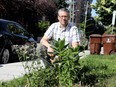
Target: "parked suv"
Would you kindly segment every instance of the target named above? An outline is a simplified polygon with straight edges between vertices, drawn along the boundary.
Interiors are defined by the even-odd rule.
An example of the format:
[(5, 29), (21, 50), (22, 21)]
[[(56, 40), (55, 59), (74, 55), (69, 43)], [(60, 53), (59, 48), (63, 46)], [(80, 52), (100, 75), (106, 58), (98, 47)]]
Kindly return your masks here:
[(13, 46), (16, 45), (24, 45), (28, 43), (35, 43), (36, 45), (36, 41), (33, 39), (32, 35), (29, 34), (20, 24), (16, 22), (3, 19), (0, 19), (0, 63), (8, 63), (11, 59), (12, 61), (14, 48)]

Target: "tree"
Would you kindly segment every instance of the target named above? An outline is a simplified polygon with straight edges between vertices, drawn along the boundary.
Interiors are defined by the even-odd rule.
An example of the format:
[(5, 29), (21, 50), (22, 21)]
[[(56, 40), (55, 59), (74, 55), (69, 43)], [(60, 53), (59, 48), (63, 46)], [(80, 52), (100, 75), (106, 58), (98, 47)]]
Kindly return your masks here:
[(48, 22), (49, 20), (51, 24), (52, 22), (56, 21), (56, 9), (57, 9), (53, 0), (49, 0), (49, 2), (46, 1), (48, 0), (1, 0), (0, 3), (0, 18), (11, 20), (16, 21), (20, 23), (25, 27), (27, 28), (28, 32), (34, 35), (35, 38), (35, 40), (38, 35), (38, 31), (39, 32), (41, 33), (36, 25), (38, 22), (38, 21), (42, 20), (43, 16), (45, 16)]
[(100, 21), (105, 25), (110, 25), (112, 21), (112, 15), (114, 10), (116, 10), (116, 0), (97, 0), (97, 2), (94, 6), (93, 4), (93, 9), (95, 9), (97, 14), (98, 14), (98, 18), (97, 16), (98, 21)]
[(56, 4), (56, 5), (58, 9), (67, 7), (68, 5), (65, 0), (55, 0)]
[(89, 36), (92, 34), (98, 34), (102, 35), (105, 31), (105, 30), (104, 26), (95, 20), (94, 21), (94, 17), (93, 19), (92, 17), (88, 19), (86, 23), (86, 25), (87, 25), (85, 30), (86, 38), (89, 39)]

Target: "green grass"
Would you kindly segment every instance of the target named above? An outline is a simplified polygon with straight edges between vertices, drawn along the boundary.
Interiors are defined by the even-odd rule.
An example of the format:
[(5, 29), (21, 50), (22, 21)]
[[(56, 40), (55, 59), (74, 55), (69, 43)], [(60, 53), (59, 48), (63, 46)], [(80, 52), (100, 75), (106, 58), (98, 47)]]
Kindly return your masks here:
[(92, 68), (96, 67), (97, 69), (97, 67), (101, 68), (108, 71), (106, 73), (112, 74), (116, 74), (116, 55), (104, 55), (106, 56), (100, 55), (90, 55), (85, 58), (81, 60), (80, 61), (81, 65), (86, 65), (90, 66), (90, 68), (94, 67)]
[(9, 81), (3, 82), (5, 81), (1, 82), (0, 83), (0, 87), (30, 87), (28, 85), (28, 81), (25, 76), (23, 77)]
[[(116, 87), (116, 54), (112, 55), (90, 55), (85, 58), (84, 58), (79, 61), (82, 68), (81, 72), (80, 72), (83, 76), (81, 78), (82, 84), (85, 84), (86, 86), (87, 87)], [(24, 76), (24, 77), (12, 80), (13, 81), (0, 82), (0, 87), (30, 87), (29, 84), (29, 82), (26, 76)], [(82, 86), (77, 86), (80, 87)]]
[[(113, 55), (90, 55), (85, 58), (81, 60), (80, 59), (80, 64), (83, 66), (84, 76), (82, 79), (83, 82), (87, 84), (97, 85), (99, 85), (94, 87), (116, 87), (116, 81), (113, 81), (111, 82), (109, 81), (114, 79), (115, 80), (116, 76), (115, 77), (116, 73), (116, 54)], [(114, 86), (109, 86), (112, 85)], [(109, 85), (106, 85), (107, 84)]]

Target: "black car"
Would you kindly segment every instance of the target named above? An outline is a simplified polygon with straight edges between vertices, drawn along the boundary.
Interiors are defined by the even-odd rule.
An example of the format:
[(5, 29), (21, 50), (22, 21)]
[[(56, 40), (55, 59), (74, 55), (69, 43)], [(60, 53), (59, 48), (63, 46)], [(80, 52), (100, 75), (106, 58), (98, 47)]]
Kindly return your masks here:
[(24, 45), (28, 43), (35, 43), (36, 45), (36, 42), (32, 36), (33, 35), (31, 35), (26, 31), (27, 30), (23, 28), (22, 25), (21, 25), (18, 23), (13, 21), (2, 19), (0, 19), (0, 63), (8, 63), (11, 59), (12, 61), (13, 56), (13, 52), (14, 48), (13, 45)]

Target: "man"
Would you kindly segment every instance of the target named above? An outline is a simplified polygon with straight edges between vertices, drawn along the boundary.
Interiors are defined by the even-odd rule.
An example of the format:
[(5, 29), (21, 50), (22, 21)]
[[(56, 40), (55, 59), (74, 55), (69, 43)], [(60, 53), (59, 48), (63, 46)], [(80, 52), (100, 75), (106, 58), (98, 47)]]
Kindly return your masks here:
[(53, 56), (54, 56), (53, 54), (49, 54), (48, 52), (53, 52), (55, 51), (51, 48), (51, 44), (49, 42), (50, 39), (58, 40), (59, 39), (65, 39), (66, 42), (64, 43), (68, 44), (68, 43), (73, 47), (75, 48), (76, 47), (80, 44), (79, 43), (80, 40), (77, 27), (70, 23), (69, 22), (69, 17), (70, 19), (69, 15), (69, 11), (67, 9), (63, 8), (62, 8), (58, 10), (58, 21), (60, 21), (52, 24), (51, 25), (45, 33), (40, 42), (40, 43), (46, 47), (47, 49), (47, 50), (48, 55), (52, 57)]

